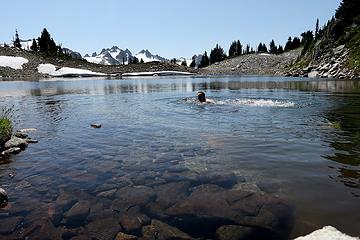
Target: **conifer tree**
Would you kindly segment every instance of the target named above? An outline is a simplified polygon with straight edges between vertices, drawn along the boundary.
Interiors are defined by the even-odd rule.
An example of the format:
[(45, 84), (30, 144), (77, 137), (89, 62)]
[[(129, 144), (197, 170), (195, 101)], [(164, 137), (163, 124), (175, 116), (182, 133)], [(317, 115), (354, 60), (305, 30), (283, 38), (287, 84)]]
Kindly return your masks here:
[(273, 39), (270, 43), (269, 48), (270, 46), (269, 52), (272, 54), (277, 54), (277, 50), (278, 50), (274, 40)]
[(319, 35), (319, 20), (318, 18), (316, 22), (315, 33), (315, 41), (318, 39)]
[(237, 39), (236, 46), (236, 51), (235, 55), (238, 56), (242, 54), (242, 46), (239, 39), (238, 41)]
[(22, 46), (20, 42), (18, 31), (16, 30), (14, 43), (14, 47), (19, 48), (23, 47)]
[(232, 57), (236, 55), (236, 42), (235, 41), (230, 45), (229, 52), (229, 57)]
[(196, 57), (195, 54), (192, 58), (192, 62), (190, 63), (190, 67), (193, 68), (197, 67), (196, 66)]
[(210, 63), (212, 64), (216, 62), (219, 62), (224, 60), (226, 56), (225, 56), (223, 48), (217, 44), (215, 48), (211, 50), (210, 57)]
[(277, 49), (276, 55), (277, 53), (278, 55), (283, 53), (284, 51), (282, 46), (280, 44), (278, 48)]
[(33, 38), (32, 44), (30, 48), (32, 51), (37, 52), (38, 50), (38, 45), (36, 40), (34, 39)]
[(287, 51), (292, 50), (292, 39), (293, 38), (289, 37), (287, 43), (286, 43), (284, 51)]
[(183, 66), (187, 67), (187, 63), (186, 60), (183, 60), (181, 64), (181, 66)]
[(140, 63), (143, 64), (144, 62), (143, 58), (141, 58)]
[(206, 51), (205, 52), (202, 57), (199, 67), (201, 68), (209, 66), (210, 62), (209, 58)]

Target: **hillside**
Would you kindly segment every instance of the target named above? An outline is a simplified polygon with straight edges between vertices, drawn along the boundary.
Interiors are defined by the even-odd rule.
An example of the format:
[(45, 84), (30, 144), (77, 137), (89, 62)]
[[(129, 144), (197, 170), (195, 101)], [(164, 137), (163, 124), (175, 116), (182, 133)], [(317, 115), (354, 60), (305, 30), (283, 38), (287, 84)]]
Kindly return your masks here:
[(112, 74), (120, 76), (124, 73), (142, 72), (169, 71), (192, 72), (193, 69), (165, 62), (150, 62), (142, 64), (118, 65), (101, 65), (88, 62), (85, 60), (72, 59), (57, 57), (50, 57), (43, 54), (10, 47), (0, 47), (0, 56), (12, 56), (25, 58), (29, 61), (22, 65), (22, 69), (14, 69), (10, 67), (0, 67), (0, 80), (24, 79), (35, 80), (48, 77), (50, 76), (38, 72), (38, 66), (41, 64), (50, 64), (55, 65), (56, 69), (67, 67), (68, 68), (74, 68), (83, 70), (87, 70), (98, 73), (102, 73), (108, 75)]
[(347, 79), (356, 79), (360, 78), (360, 2), (357, 0), (344, 0), (335, 13), (335, 17), (328, 22), (324, 28), (320, 30), (318, 35), (313, 42), (309, 45), (307, 50), (303, 52), (298, 60), (290, 70), (289, 73), (293, 75), (302, 75), (312, 77), (319, 77)]
[(265, 54), (247, 54), (241, 55), (237, 57), (227, 59), (221, 62), (213, 64), (205, 68), (199, 70), (199, 73), (207, 75), (227, 74), (232, 75), (240, 74), (249, 75), (284, 75), (287, 70), (287, 66), (289, 66), (296, 61), (300, 54), (303, 49), (299, 48), (279, 55)]

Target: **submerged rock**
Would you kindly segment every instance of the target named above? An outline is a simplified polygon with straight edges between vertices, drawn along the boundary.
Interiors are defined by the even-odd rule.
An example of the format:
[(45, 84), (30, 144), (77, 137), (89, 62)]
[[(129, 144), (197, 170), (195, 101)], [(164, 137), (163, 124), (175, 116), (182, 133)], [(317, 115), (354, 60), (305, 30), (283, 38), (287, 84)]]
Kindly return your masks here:
[(8, 203), (8, 199), (6, 191), (2, 188), (0, 188), (0, 208), (2, 208), (6, 207)]
[(139, 230), (143, 227), (142, 226), (150, 224), (150, 217), (149, 219), (146, 215), (139, 213), (135, 214), (121, 214), (119, 221), (123, 229), (127, 232), (132, 232), (134, 231)]
[(217, 229), (216, 234), (217, 239), (220, 240), (230, 240), (249, 239), (255, 239), (257, 238), (252, 238), (252, 235), (255, 235), (257, 229), (250, 227), (235, 225), (225, 225)]
[(66, 225), (71, 227), (75, 227), (83, 225), (83, 224), (90, 212), (90, 203), (87, 201), (80, 201), (70, 208), (70, 209), (65, 215), (66, 221)]
[(18, 131), (18, 132), (15, 133), (14, 136), (19, 138), (26, 139), (28, 136), (29, 135), (23, 132)]
[(89, 223), (86, 227), (86, 229), (90, 237), (90, 239), (113, 240), (118, 232), (122, 230), (116, 219), (110, 217), (102, 218), (100, 217)]
[(1, 220), (0, 234), (9, 234), (16, 230), (20, 225), (22, 223), (23, 219), (22, 217), (12, 217), (8, 218), (2, 219)]
[(176, 228), (157, 220), (152, 220), (151, 225), (146, 226), (142, 228), (143, 239), (165, 240), (176, 239), (180, 240), (193, 239), (192, 237)]
[(137, 237), (132, 235), (126, 234), (122, 232), (120, 232), (116, 235), (115, 240), (134, 240), (138, 239)]

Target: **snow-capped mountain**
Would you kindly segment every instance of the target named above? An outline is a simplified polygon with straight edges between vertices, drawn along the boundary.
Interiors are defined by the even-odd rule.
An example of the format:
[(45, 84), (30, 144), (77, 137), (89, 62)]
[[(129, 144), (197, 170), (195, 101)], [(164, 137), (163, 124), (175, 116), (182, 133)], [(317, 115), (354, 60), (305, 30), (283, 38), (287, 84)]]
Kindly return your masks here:
[(129, 60), (133, 59), (132, 53), (128, 49), (124, 50), (121, 49), (116, 46), (114, 46), (111, 48), (102, 49), (100, 53), (98, 55), (95, 51), (91, 56), (91, 58), (87, 53), (84, 57), (84, 59), (88, 61), (93, 63), (107, 65), (111, 65), (128, 64)]
[[(181, 65), (183, 61), (186, 61), (188, 67), (189, 67), (192, 61), (192, 58), (187, 58), (181, 57), (177, 59), (176, 63), (179, 65)], [(197, 55), (194, 55), (195, 59), (195, 65), (196, 67), (200, 65), (202, 58), (203, 55), (201, 54)]]
[(159, 61), (161, 62), (168, 61), (167, 59), (158, 55), (154, 55), (152, 54), (147, 50), (143, 50), (134, 56), (132, 54), (130, 50), (128, 49), (123, 50), (117, 47), (118, 46), (114, 46), (111, 48), (104, 48), (98, 55), (95, 51), (91, 56), (87, 53), (84, 57), (88, 62), (92, 62), (97, 64), (110, 65), (128, 64), (131, 61), (136, 57), (139, 61), (143, 60), (144, 62)]
[(65, 54), (68, 54), (72, 57), (70, 58), (77, 59), (81, 59), (79, 60), (83, 59), (80, 53), (79, 53), (68, 48), (62, 48), (62, 49)]
[(158, 55), (154, 55), (146, 49), (147, 50), (143, 50), (136, 54), (135, 56), (140, 62), (142, 58), (145, 63), (148, 62), (157, 61), (161, 62), (165, 62), (169, 61), (169, 60), (165, 58)]

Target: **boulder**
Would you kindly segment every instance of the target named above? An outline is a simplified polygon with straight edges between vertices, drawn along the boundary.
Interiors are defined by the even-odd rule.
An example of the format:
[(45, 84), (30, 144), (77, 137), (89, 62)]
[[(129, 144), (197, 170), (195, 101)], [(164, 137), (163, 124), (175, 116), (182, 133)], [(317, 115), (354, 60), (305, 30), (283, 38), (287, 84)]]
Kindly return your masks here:
[(15, 133), (14, 136), (20, 138), (24, 139), (28, 137), (28, 134), (27, 134), (19, 131)]
[(142, 186), (138, 186), (136, 187), (124, 187), (117, 191), (115, 200), (113, 201), (112, 205), (112, 209), (117, 211), (124, 212), (128, 211), (129, 208), (136, 206), (143, 207), (147, 204), (155, 199), (156, 195), (153, 189), (149, 187)]
[(6, 156), (7, 156), (11, 154), (17, 154), (21, 152), (22, 151), (21, 148), (17, 147), (12, 147), (14, 148), (10, 148), (2, 152), (1, 155)]
[(115, 240), (134, 240), (138, 239), (137, 237), (132, 235), (126, 234), (122, 232), (120, 232), (116, 235)]
[(8, 199), (6, 191), (2, 188), (0, 188), (0, 208), (2, 208), (6, 207), (8, 203)]
[(168, 240), (175, 239), (180, 240), (193, 239), (192, 237), (176, 228), (157, 220), (152, 220), (151, 225), (146, 226), (142, 228), (142, 232), (144, 240), (145, 239)]
[(65, 214), (66, 221), (65, 222), (66, 226), (73, 227), (77, 227), (83, 225), (86, 219), (89, 214), (90, 210), (90, 203), (87, 201), (79, 201), (71, 207), (69, 211)]
[(56, 204), (60, 206), (63, 210), (64, 211), (66, 211), (77, 202), (77, 198), (71, 194), (61, 189), (59, 195), (56, 200)]
[(222, 226), (216, 230), (216, 236), (218, 240), (230, 240), (249, 239), (254, 239), (256, 238), (252, 238), (255, 236), (256, 230), (255, 228), (237, 225), (226, 225)]
[(122, 230), (116, 219), (112, 217), (108, 217), (102, 218), (103, 217), (99, 217), (90, 222), (86, 227), (86, 229), (90, 237), (90, 239), (113, 240), (118, 232)]
[(140, 213), (137, 213), (133, 214), (121, 214), (120, 217), (119, 222), (123, 229), (127, 232), (133, 232), (142, 228), (142, 226), (150, 224), (150, 218), (149, 218), (145, 215)]
[(27, 147), (28, 145), (28, 143), (24, 139), (13, 136), (12, 138), (5, 143), (5, 147), (6, 149), (15, 148), (17, 147), (23, 149)]
[(319, 77), (319, 72), (317, 71), (312, 71), (308, 73), (308, 77), (311, 78), (315, 78)]

